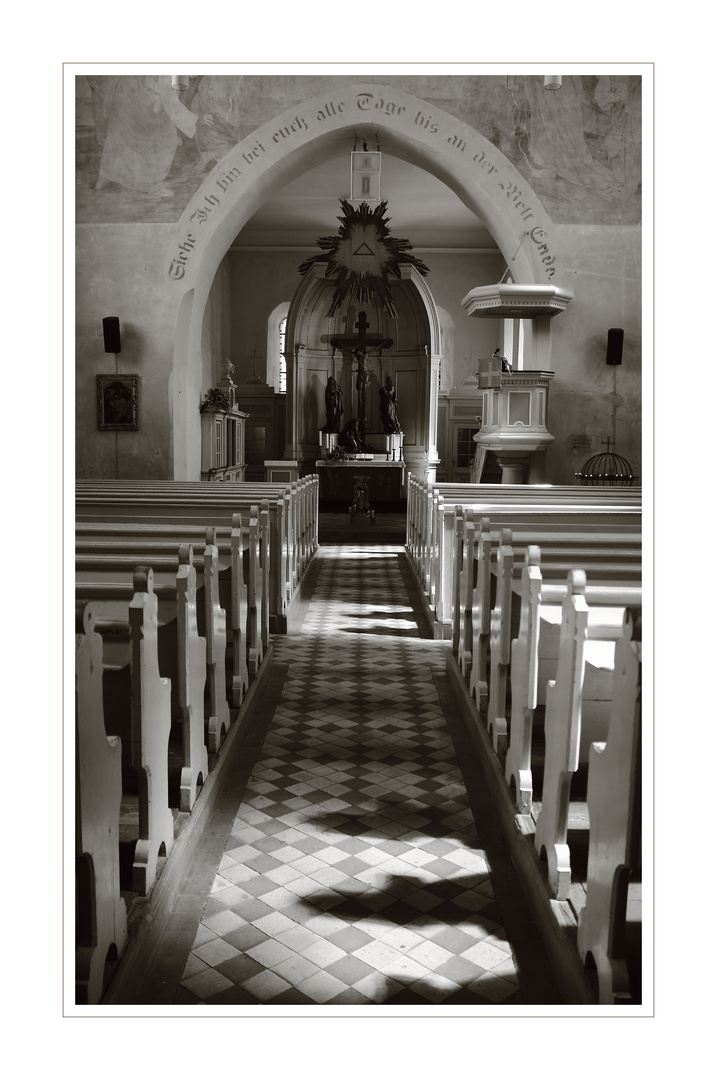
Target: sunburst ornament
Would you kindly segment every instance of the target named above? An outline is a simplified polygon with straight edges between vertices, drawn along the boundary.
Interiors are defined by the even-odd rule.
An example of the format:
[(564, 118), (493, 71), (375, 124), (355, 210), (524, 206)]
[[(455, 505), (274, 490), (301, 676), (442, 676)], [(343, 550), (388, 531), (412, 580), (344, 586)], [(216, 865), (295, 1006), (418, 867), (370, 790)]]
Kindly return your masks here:
[(354, 207), (346, 200), (339, 200), (342, 212), (339, 217), (340, 227), (338, 235), (319, 238), (316, 242), (323, 252), (306, 260), (298, 268), (302, 276), (315, 265), (326, 263), (326, 277), (338, 277), (328, 316), (332, 316), (348, 296), (354, 296), (360, 305), (374, 298), (379, 300), (384, 311), (394, 319), (398, 317), (391, 295), (390, 275), (400, 276), (400, 265), (412, 265), (424, 276), (429, 273), (428, 267), (420, 260), (408, 253), (412, 247), (408, 240), (391, 237), (386, 214), (387, 202), (383, 201), (372, 209), (365, 201)]

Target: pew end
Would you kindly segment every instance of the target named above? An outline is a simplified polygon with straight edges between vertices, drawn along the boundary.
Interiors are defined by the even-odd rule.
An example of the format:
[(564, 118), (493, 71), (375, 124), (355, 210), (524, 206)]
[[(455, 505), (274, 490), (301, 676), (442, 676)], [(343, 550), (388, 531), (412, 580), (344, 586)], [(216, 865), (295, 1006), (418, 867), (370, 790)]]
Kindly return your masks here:
[(640, 915), (634, 888), (632, 904), (638, 911), (631, 911), (631, 886), (641, 871), (641, 612), (633, 608), (625, 611), (623, 635), (616, 648), (615, 687), (611, 706), (607, 739), (591, 746), (587, 798), (592, 818), (587, 869), (588, 885), (586, 902), (579, 915), (577, 947), (584, 963), (597, 971), (600, 1004), (631, 1004), (635, 996), (635, 976), (629, 970), (627, 937), (630, 922)]
[(76, 783), (76, 970), (76, 1004), (89, 1004), (100, 999), (113, 965), (123, 953), (128, 938), (126, 905), (120, 889), (119, 822), (122, 791), (120, 739), (106, 734), (102, 700), (102, 640), (95, 627), (96, 611), (90, 603), (76, 604), (76, 673), (75, 677)]

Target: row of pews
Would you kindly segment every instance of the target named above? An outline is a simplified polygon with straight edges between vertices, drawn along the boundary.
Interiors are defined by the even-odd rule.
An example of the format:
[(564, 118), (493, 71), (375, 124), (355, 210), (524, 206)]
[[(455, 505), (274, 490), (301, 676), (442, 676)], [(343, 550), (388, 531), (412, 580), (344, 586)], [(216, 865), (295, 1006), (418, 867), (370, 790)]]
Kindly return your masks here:
[(311, 476), (290, 484), (219, 484), (172, 482), (79, 481), (76, 486), (75, 558), (76, 796), (76, 887), (77, 907), (76, 996), (78, 1005), (100, 1002), (112, 965), (116, 965), (128, 942), (128, 903), (150, 896), (181, 829), (201, 802), (201, 792), (229, 736), (241, 721), (248, 695), (267, 658), (272, 633), (286, 632), (290, 606), (318, 545), (318, 477)]
[(475, 744), (489, 762), (518, 865), (542, 885), (552, 913), (575, 948), (581, 969), (600, 1004), (636, 1004), (640, 1002), (641, 928), (641, 764), (642, 560), (641, 491), (627, 488), (432, 484), (410, 477), (406, 548), (433, 622), (435, 636), (451, 642), (450, 666), (464, 703), (464, 716)]

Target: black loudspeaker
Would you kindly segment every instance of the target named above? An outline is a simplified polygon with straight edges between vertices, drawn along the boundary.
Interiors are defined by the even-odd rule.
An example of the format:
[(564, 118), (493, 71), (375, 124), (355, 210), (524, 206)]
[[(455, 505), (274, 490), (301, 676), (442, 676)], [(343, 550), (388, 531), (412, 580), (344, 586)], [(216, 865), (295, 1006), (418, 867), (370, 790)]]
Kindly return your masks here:
[(107, 317), (103, 319), (104, 346), (105, 352), (113, 353), (117, 353), (121, 352), (119, 317)]
[(608, 329), (607, 342), (606, 365), (621, 365), (622, 359), (624, 330), (616, 328)]

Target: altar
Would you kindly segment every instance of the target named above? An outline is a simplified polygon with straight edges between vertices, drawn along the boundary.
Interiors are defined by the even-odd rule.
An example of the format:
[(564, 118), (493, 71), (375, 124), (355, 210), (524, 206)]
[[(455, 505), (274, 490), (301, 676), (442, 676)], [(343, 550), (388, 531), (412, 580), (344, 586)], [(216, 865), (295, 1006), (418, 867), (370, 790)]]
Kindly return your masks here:
[(405, 464), (402, 460), (390, 460), (369, 454), (350, 455), (345, 461), (333, 461), (321, 459), (316, 462), (316, 468), (319, 478), (319, 495), (322, 503), (336, 503), (348, 508), (353, 502), (356, 479), (360, 479), (365, 486), (368, 498), (372, 506), (399, 502), (404, 498)]

